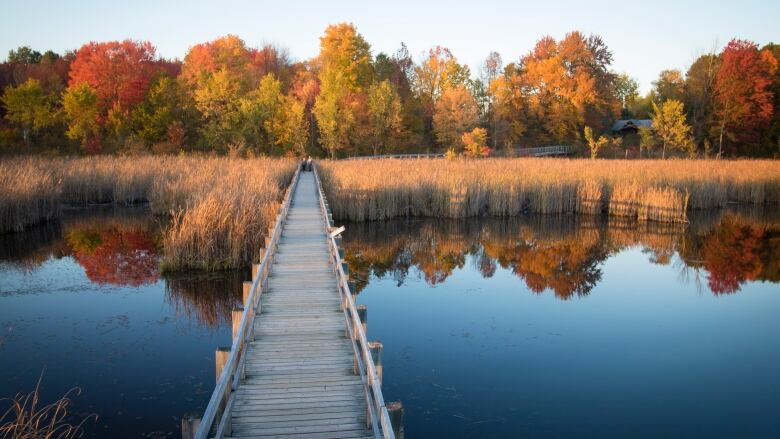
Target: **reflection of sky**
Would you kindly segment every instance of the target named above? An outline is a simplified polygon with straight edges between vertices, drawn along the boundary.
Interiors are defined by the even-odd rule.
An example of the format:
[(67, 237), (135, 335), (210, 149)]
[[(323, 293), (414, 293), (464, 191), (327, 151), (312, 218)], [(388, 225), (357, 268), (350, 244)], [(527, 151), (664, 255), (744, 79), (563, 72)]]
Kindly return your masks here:
[(510, 271), (499, 267), (493, 277), (485, 280), (476, 270), (473, 255), (443, 283), (431, 288), (414, 269), (404, 285), (398, 288), (391, 278), (371, 279), (358, 301), (368, 305), (368, 336), (384, 343), (384, 390), (386, 399), (404, 401), (406, 429), (410, 437), (684, 437), (778, 437), (780, 422), (775, 415), (780, 407), (780, 381), (775, 373), (780, 365), (780, 296), (777, 283), (745, 282), (739, 294), (720, 296), (709, 294), (704, 277), (700, 291), (691, 272), (686, 281), (675, 264), (656, 265), (637, 247), (623, 250), (600, 265), (604, 276), (589, 295), (561, 301), (549, 292), (534, 294)]
[(31, 271), (0, 262), (0, 371), (0, 397), (9, 397), (18, 392), (30, 392), (44, 367), (43, 396), (49, 402), (74, 386), (82, 387), (83, 394), (75, 399), (74, 410), (79, 413), (97, 413), (100, 417), (93, 437), (134, 438), (156, 431), (161, 437), (168, 433), (177, 437), (180, 417), (189, 411), (199, 412), (204, 408), (214, 386), (214, 348), (230, 342), (229, 328), (202, 326), (197, 318), (181, 314), (166, 296), (165, 281), (155, 281), (139, 287), (98, 285), (88, 279), (83, 268), (71, 257), (47, 260)]

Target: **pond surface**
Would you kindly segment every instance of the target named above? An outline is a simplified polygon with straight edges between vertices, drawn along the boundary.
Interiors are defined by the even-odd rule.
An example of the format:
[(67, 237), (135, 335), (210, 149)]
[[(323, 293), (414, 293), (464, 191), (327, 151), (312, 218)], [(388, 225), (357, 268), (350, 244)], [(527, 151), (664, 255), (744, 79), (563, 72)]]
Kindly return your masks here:
[[(343, 243), (361, 302), (368, 305), (368, 338), (383, 341), (385, 399), (404, 401), (406, 438), (448, 437), (780, 437), (780, 214), (748, 211), (698, 214), (685, 227), (566, 216), (536, 216), (499, 220), (438, 221), (424, 220), (348, 224)], [(46, 403), (79, 386), (71, 409), (77, 418), (96, 413), (98, 419), (87, 423), (87, 437), (179, 437), (180, 419), (186, 412), (202, 413), (214, 387), (214, 348), (230, 344), (229, 310), (240, 301), (241, 283), (248, 273), (164, 276), (159, 273), (161, 225), (142, 208), (67, 213), (63, 221), (18, 234), (0, 235), (0, 398), (31, 391), (41, 378), (41, 397)]]
[(213, 391), (215, 378), (214, 351), (216, 347), (230, 344), (230, 327), (227, 323), (232, 307), (240, 301), (244, 273), (224, 273), (217, 275), (193, 275), (161, 276), (158, 270), (160, 257), (159, 244), (161, 225), (144, 210), (136, 208), (69, 213), (58, 223), (34, 228), (24, 233), (0, 235), (0, 399), (32, 391), (41, 378), (40, 395), (45, 404), (57, 399), (74, 387), (80, 388), (80, 394), (72, 396), (72, 412), (77, 419), (93, 413), (98, 418), (85, 423), (87, 437), (133, 438), (144, 437), (180, 437), (180, 419), (187, 412), (201, 413)]
[(780, 215), (720, 212), (694, 215), (687, 227), (652, 224), (644, 226), (615, 220), (554, 216), (501, 220), (440, 221), (424, 220), (349, 224), (343, 240), (352, 275), (359, 287), (358, 302), (368, 305), (368, 338), (383, 341), (384, 398), (404, 402), (406, 437), (495, 437), (567, 438), (572, 437), (723, 437), (780, 438)]

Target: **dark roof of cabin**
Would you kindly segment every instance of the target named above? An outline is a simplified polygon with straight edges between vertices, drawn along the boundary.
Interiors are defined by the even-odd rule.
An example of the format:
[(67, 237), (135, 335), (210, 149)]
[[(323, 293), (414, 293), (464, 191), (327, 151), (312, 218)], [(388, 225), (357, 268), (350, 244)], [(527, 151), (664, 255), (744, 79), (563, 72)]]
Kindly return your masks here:
[(616, 132), (621, 131), (628, 128), (638, 129), (642, 127), (652, 128), (652, 121), (649, 119), (622, 119), (615, 122), (612, 127), (612, 131)]

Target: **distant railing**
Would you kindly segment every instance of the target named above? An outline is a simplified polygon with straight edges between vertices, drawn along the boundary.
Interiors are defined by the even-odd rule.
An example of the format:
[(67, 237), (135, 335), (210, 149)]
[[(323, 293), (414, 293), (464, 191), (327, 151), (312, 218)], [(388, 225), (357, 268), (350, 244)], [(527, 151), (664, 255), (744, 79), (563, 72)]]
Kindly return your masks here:
[[(328, 233), (328, 241), (329, 255), (334, 266), (338, 282), (338, 287), (342, 303), (342, 309), (346, 319), (346, 330), (352, 345), (358, 372), (362, 382), (368, 410), (368, 422), (376, 438), (396, 439), (389, 413), (384, 400), (381, 388), (381, 382), (371, 352), (364, 328), (354, 302), (347, 275), (344, 269), (341, 253), (334, 234)], [(313, 170), (319, 197), (319, 202), (323, 220), (328, 230), (333, 226), (332, 215), (328, 206), (315, 163)]]
[(235, 402), (235, 392), (245, 374), (246, 363), (245, 348), (254, 338), (254, 322), (260, 303), (260, 296), (267, 286), (267, 280), (279, 240), (286, 221), (293, 194), (299, 180), (300, 170), (300, 165), (295, 173), (292, 181), (287, 190), (277, 216), (274, 226), (266, 240), (266, 249), (259, 266), (253, 268), (253, 280), (251, 286), (237, 330), (234, 328), (233, 343), (227, 360), (222, 368), (217, 384), (197, 429), (195, 435), (195, 439), (207, 439), (213, 429), (215, 432), (214, 438), (223, 438), (232, 434), (232, 409)]
[(567, 155), (571, 153), (571, 149), (569, 146), (559, 145), (551, 146), (528, 148), (521, 148), (516, 150), (516, 154), (519, 156), (530, 156), (537, 157), (559, 155)]
[(420, 159), (441, 158), (445, 157), (445, 153), (423, 153), (419, 154), (389, 154), (381, 155), (363, 156), (349, 157), (344, 160), (365, 160), (388, 159), (390, 158), (395, 159)]

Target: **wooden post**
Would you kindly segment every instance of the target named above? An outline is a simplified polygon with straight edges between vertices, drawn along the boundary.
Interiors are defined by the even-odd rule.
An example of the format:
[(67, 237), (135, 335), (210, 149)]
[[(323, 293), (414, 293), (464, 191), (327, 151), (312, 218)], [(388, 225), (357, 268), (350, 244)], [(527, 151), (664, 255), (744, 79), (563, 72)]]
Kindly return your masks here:
[(404, 411), (403, 405), (400, 401), (396, 401), (385, 404), (389, 414), (390, 420), (394, 434), (397, 439), (404, 439), (404, 427), (403, 423)]
[[(248, 303), (250, 294), (251, 292), (252, 282), (246, 281), (242, 284), (243, 288), (242, 303), (245, 308), (251, 305)], [(255, 263), (254, 265), (253, 263), (253, 269), (254, 267)]]
[[(367, 334), (367, 305), (362, 304), (360, 305), (356, 305), (356, 309), (363, 329), (364, 334)], [(357, 340), (357, 334), (356, 332), (355, 337)]]
[(215, 353), (215, 360), (216, 382), (218, 383), (224, 367), (228, 360), (230, 355), (231, 349), (230, 347), (218, 347)]
[(265, 239), (265, 247), (266, 249), (270, 249), (271, 245), (272, 238), (270, 236), (266, 236)]
[(232, 316), (232, 339), (234, 344), (238, 341), (236, 340), (240, 327), (241, 319), (243, 314), (244, 308), (242, 307), (234, 307), (231, 314)]
[(377, 340), (372, 342), (368, 342), (368, 347), (377, 372), (377, 377), (381, 385), (382, 379), (382, 356), (383, 344)]
[(181, 420), (181, 433), (182, 439), (194, 439), (197, 431), (199, 427), (201, 419), (196, 414), (188, 413), (183, 416)]
[(259, 274), (260, 264), (258, 263), (254, 263), (252, 264), (251, 273), (252, 279), (254, 282), (254, 280)]

